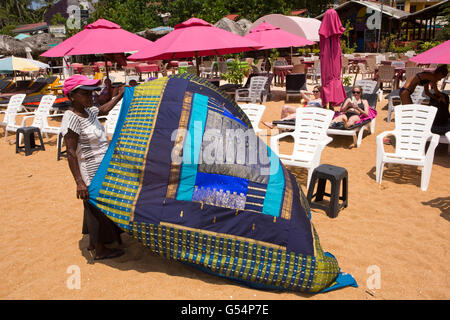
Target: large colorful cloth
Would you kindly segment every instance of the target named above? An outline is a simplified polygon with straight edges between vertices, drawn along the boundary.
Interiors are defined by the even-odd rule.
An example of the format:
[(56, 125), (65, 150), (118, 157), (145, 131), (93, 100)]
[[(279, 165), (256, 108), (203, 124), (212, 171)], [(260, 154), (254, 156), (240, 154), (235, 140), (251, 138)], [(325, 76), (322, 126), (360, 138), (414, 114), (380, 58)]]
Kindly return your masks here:
[(292, 290), (306, 292), (321, 292), (347, 285), (357, 286), (352, 276), (341, 274), (336, 258), (322, 250), (317, 234), (310, 220), (310, 210), (305, 196), (293, 175), (283, 166), (278, 158), (264, 142), (256, 136), (247, 117), (234, 101), (209, 82), (193, 75), (184, 74), (154, 80), (126, 90), (116, 129), (109, 148), (89, 188), (90, 201), (120, 227), (154, 252), (164, 257), (195, 265), (208, 272), (258, 288)]

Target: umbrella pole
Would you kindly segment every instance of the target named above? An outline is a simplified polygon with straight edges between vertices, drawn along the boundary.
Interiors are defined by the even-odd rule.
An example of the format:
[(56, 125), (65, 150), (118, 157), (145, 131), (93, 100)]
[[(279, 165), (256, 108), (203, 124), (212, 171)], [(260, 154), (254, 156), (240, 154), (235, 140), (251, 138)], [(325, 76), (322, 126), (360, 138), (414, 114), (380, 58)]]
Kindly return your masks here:
[(196, 50), (195, 60), (196, 58), (196, 64), (197, 76), (200, 76), (199, 65), (199, 60), (198, 53)]
[(105, 66), (106, 76), (108, 80), (109, 78), (108, 63), (108, 61), (105, 55), (104, 57), (105, 62)]

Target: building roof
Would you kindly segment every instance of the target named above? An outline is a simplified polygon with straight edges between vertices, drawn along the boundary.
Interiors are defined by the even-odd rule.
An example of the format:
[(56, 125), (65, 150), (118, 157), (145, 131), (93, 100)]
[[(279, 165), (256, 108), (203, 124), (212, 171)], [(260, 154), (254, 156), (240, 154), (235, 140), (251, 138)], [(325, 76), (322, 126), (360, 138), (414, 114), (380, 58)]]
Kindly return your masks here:
[(291, 15), (293, 16), (297, 16), (302, 14), (308, 11), (307, 9), (301, 9), (299, 10), (295, 10), (291, 11)]
[(15, 30), (14, 28), (13, 32), (18, 34), (21, 33), (33, 32), (41, 30), (48, 30), (48, 26), (46, 22), (43, 22), (39, 23), (23, 25), (19, 25)]
[(230, 14), (224, 17), (227, 18), (233, 21), (234, 21), (240, 16), (237, 14)]
[(440, 1), (440, 2), (423, 9), (410, 14), (402, 19), (426, 19), (439, 15), (442, 11), (442, 6), (446, 5), (449, 1), (450, 0), (443, 0), (445, 1)]
[[(338, 11), (348, 6), (358, 4), (377, 11), (381, 11), (381, 3), (372, 1), (360, 1), (350, 0), (334, 8), (337, 12)], [(385, 14), (397, 19), (401, 19), (406, 17), (410, 15), (409, 13), (399, 9), (391, 7), (385, 4), (383, 4), (383, 14)], [(316, 17), (316, 19), (320, 19), (324, 16), (325, 12), (320, 15)]]

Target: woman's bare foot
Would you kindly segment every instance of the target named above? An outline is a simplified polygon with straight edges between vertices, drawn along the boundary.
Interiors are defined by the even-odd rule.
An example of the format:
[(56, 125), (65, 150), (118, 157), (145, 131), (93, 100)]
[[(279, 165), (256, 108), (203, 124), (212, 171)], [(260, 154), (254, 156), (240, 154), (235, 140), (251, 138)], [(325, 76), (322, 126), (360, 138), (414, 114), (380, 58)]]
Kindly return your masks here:
[(271, 129), (275, 128), (274, 127), (273, 123), (264, 121), (262, 123)]
[(344, 126), (347, 130), (348, 128), (348, 124), (347, 120), (348, 119), (342, 118), (342, 122), (344, 123)]

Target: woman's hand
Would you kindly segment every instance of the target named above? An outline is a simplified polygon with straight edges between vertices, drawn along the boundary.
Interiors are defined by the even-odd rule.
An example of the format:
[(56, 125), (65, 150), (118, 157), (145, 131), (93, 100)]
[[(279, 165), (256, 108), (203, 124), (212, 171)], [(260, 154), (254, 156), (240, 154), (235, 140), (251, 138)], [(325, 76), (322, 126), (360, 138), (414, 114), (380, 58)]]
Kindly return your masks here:
[(87, 200), (89, 199), (89, 193), (88, 188), (84, 182), (85, 181), (81, 181), (83, 180), (77, 182), (77, 197), (78, 199)]

